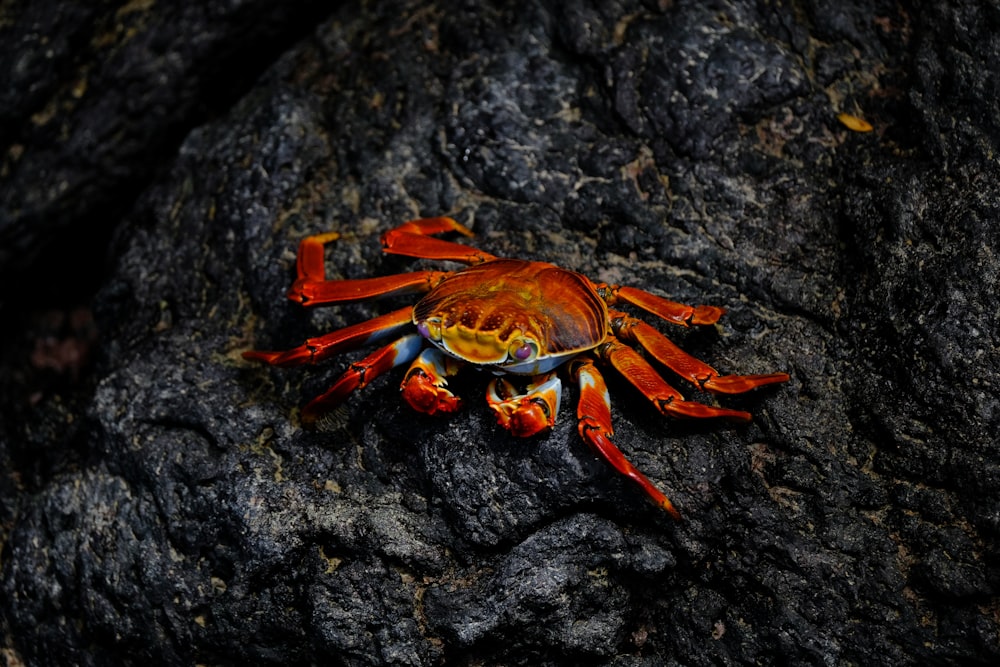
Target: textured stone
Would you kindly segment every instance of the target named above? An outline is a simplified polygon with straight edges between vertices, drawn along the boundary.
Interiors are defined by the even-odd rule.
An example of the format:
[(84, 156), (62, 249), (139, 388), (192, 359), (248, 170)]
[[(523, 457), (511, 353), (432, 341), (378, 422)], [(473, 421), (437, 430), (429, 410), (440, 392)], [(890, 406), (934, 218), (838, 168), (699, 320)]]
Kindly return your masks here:
[[(29, 396), (39, 370), (4, 351), (6, 405), (0, 430), (1, 610), (4, 655), (27, 664), (213, 663), (432, 664), (910, 664), (998, 661), (999, 466), (995, 222), (1000, 212), (997, 13), (984, 3), (801, 5), (737, 2), (410, 3), (397, 0), (341, 8), (279, 56), (250, 90), (219, 117), (195, 125), (117, 223), (112, 266), (93, 305), (101, 333), (99, 359), (78, 381), (58, 383)], [(399, 400), (399, 372), (375, 381), (314, 430), (301, 429), (296, 408), (327, 387), (355, 354), (316, 367), (272, 370), (241, 359), (246, 348), (278, 349), (391, 308), (389, 303), (306, 310), (286, 300), (299, 239), (332, 228), (344, 234), (326, 253), (331, 275), (353, 278), (403, 271), (426, 263), (381, 255), (377, 234), (412, 216), (451, 214), (475, 229), (474, 243), (495, 254), (549, 260), (591, 276), (729, 310), (717, 327), (689, 331), (657, 324), (684, 348), (727, 373), (790, 371), (789, 384), (720, 402), (755, 414), (749, 426), (666, 421), (620, 380), (610, 376), (617, 443), (679, 506), (685, 521), (674, 524), (586, 449), (573, 425), (572, 389), (550, 436), (520, 441), (498, 429), (483, 402), (486, 376), (469, 372), (453, 381), (467, 408), (447, 420), (415, 415)], [(864, 116), (876, 131), (854, 134), (835, 120), (840, 111)], [(29, 345), (32, 328), (10, 350)]]

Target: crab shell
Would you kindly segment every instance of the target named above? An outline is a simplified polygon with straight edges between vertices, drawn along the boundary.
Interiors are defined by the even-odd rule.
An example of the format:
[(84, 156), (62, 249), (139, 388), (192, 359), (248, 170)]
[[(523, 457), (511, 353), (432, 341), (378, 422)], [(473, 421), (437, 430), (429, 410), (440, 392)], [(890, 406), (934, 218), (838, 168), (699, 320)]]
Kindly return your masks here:
[(604, 341), (608, 333), (608, 307), (589, 281), (578, 273), (545, 263), (510, 259), (498, 259), (487, 263), (466, 268), (443, 281), (414, 306), (412, 317), (419, 333), (448, 355), (479, 366), (493, 366), (498, 372), (533, 375), (549, 372), (579, 353), (592, 349)]

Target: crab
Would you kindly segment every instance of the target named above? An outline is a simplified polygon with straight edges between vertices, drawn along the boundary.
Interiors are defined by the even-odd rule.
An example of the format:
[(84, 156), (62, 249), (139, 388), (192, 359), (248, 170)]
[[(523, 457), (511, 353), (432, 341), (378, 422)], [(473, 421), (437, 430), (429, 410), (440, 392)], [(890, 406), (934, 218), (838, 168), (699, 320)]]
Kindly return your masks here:
[(306, 341), (287, 351), (246, 350), (244, 358), (282, 367), (317, 363), (342, 352), (369, 345), (382, 346), (347, 369), (326, 392), (309, 402), (301, 411), (302, 422), (309, 424), (394, 367), (409, 364), (401, 384), (401, 396), (416, 411), (430, 415), (454, 413), (462, 401), (448, 389), (448, 380), (466, 365), (493, 372), (485, 397), (500, 426), (521, 438), (551, 431), (559, 411), (562, 383), (558, 370), (565, 369), (578, 388), (577, 420), (580, 437), (617, 471), (636, 483), (654, 503), (678, 520), (681, 516), (668, 497), (628, 460), (613, 442), (610, 396), (598, 365), (614, 368), (663, 415), (684, 418), (717, 418), (748, 423), (750, 413), (688, 400), (662, 378), (647, 357), (704, 391), (720, 394), (737, 394), (789, 380), (788, 374), (723, 375), (686, 353), (651, 325), (614, 307), (626, 303), (676, 326), (713, 325), (726, 312), (720, 307), (684, 305), (636, 288), (591, 281), (582, 274), (543, 262), (497, 257), (470, 246), (432, 236), (450, 231), (472, 237), (471, 231), (448, 216), (408, 221), (381, 236), (383, 252), (423, 259), (458, 262), (468, 266), (454, 271), (425, 270), (373, 278), (338, 280), (325, 278), (325, 245), (341, 236), (335, 231), (303, 238), (297, 253), (297, 277), (287, 297), (306, 307), (423, 294), (417, 303)]

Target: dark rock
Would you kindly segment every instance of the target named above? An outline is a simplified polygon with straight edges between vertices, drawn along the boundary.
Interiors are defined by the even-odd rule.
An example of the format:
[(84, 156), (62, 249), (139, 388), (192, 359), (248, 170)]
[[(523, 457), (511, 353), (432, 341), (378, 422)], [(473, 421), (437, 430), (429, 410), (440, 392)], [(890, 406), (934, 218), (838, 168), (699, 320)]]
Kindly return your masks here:
[[(162, 60), (141, 53), (187, 54), (163, 91), (135, 90), (136, 114), (175, 96), (183, 112), (131, 132), (117, 76), (91, 77), (72, 132), (9, 135), (25, 146), (20, 164), (8, 148), (2, 187), (18, 190), (0, 230), (26, 229), (29, 211), (48, 220), (5, 249), (43, 276), (35, 250), (116, 200), (134, 202), (114, 215), (113, 267), (92, 304), (101, 338), (95, 360), (74, 364), (54, 350), (94, 349), (87, 327), (46, 326), (34, 310), (14, 310), (3, 350), (0, 503), (0, 625), (5, 659), (16, 664), (612, 664), (992, 664), (998, 660), (1000, 454), (994, 221), (1000, 216), (997, 12), (985, 3), (802, 5), (726, 2), (415, 3), (396, 0), (341, 7), (313, 30), (305, 20), (238, 31), (207, 9), (162, 14), (138, 33), (143, 52), (84, 49), (113, 9), (19, 10), (14, 26), (35, 25), (53, 47), (49, 62), (30, 43), (4, 47), (2, 64), (19, 74), (1, 112), (19, 123), (58, 93), (84, 51), (99, 72), (147, 71)], [(617, 443), (678, 505), (685, 519), (677, 525), (588, 451), (575, 432), (572, 386), (551, 435), (522, 441), (499, 430), (482, 401), (487, 377), (471, 371), (453, 381), (467, 407), (449, 420), (415, 415), (399, 400), (400, 372), (378, 379), (312, 430), (301, 428), (297, 408), (329, 386), (354, 355), (309, 368), (272, 369), (243, 361), (246, 348), (278, 349), (391, 308), (395, 302), (306, 310), (286, 300), (299, 239), (332, 228), (344, 234), (327, 252), (330, 275), (356, 279), (430, 264), (381, 254), (377, 234), (408, 218), (445, 213), (470, 225), (488, 252), (556, 262), (604, 281), (633, 284), (685, 302), (721, 305), (729, 311), (717, 327), (690, 331), (661, 325), (682, 347), (727, 373), (791, 372), (789, 384), (718, 402), (754, 413), (749, 426), (666, 421), (609, 370)], [(254, 55), (274, 61), (258, 81), (214, 119), (192, 111), (194, 91), (256, 71), (228, 41), (269, 31), (310, 36)], [(94, 164), (108, 173), (75, 204), (55, 193), (59, 182), (95, 183)], [(854, 134), (836, 121), (840, 111), (867, 118), (876, 131)], [(59, 294), (58, 270), (37, 285), (38, 294)], [(264, 1), (255, 17), (287, 16)], [(37, 341), (50, 329), (67, 347)]]
[[(6, 2), (0, 27), (0, 77), (6, 82), (0, 94), (0, 145), (4, 150), (0, 171), (0, 305), (25, 297), (13, 288), (28, 283), (36, 287), (28, 297), (38, 298), (38, 288), (48, 288), (47, 299), (79, 289), (71, 280), (101, 275), (105, 250), (116, 220), (126, 213), (136, 195), (172, 157), (187, 131), (230, 106), (288, 44), (306, 34), (326, 4), (306, 0), (284, 3), (256, 0), (236, 4), (218, 3), (93, 2), (82, 5), (45, 0), (27, 1)], [(49, 286), (53, 274), (63, 279)]]

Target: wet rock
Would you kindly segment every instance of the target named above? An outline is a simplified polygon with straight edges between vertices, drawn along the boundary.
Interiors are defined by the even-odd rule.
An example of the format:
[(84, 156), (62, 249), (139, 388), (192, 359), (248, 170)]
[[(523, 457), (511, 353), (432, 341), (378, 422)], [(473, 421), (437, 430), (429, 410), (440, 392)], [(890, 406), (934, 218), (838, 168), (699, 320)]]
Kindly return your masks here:
[[(121, 218), (161, 165), (169, 162), (187, 131), (231, 104), (288, 43), (307, 33), (322, 9), (314, 2), (275, 3), (261, 0), (229, 5), (222, 3), (124, 3), (97, 2), (80, 5), (44, 1), (6, 3), (0, 31), (0, 69), (5, 85), (0, 94), (0, 227), (0, 305), (22, 298), (11, 288), (28, 283), (45, 290), (47, 299), (77, 288), (63, 281), (86, 279), (92, 289), (116, 220)], [(47, 285), (54, 275), (63, 280)]]
[[(749, 3), (580, 2), (566, 3), (380, 3), (342, 7), (279, 57), (241, 100), (192, 130), (118, 223), (112, 267), (93, 305), (101, 337), (98, 358), (84, 378), (25, 399), (29, 367), (5, 353), (7, 405), (0, 431), (2, 536), (0, 612), (6, 654), (29, 664), (209, 663), (466, 664), (916, 664), (997, 660), (998, 513), (996, 261), (990, 224), (997, 216), (997, 46), (982, 29), (999, 18), (975, 4), (905, 10), (895, 3), (789, 8)], [(377, 235), (409, 217), (450, 214), (475, 229), (474, 243), (493, 253), (555, 262), (600, 280), (631, 284), (686, 302), (724, 306), (728, 312), (716, 327), (688, 330), (657, 324), (685, 349), (727, 373), (791, 372), (789, 384), (718, 402), (755, 414), (748, 426), (667, 421), (609, 370), (617, 443), (668, 494), (685, 517), (675, 524), (589, 451), (576, 434), (571, 386), (552, 434), (522, 441), (499, 430), (483, 403), (486, 376), (471, 371), (453, 380), (466, 408), (448, 419), (415, 415), (399, 400), (397, 371), (376, 380), (313, 429), (302, 428), (297, 408), (328, 387), (356, 354), (313, 367), (278, 369), (251, 365), (239, 355), (248, 348), (278, 349), (406, 303), (373, 303), (307, 310), (285, 299), (300, 238), (332, 228), (343, 235), (326, 250), (330, 276), (357, 279), (431, 264), (381, 254)], [(841, 111), (865, 117), (876, 130), (856, 134), (835, 120)], [(715, 400), (675, 381), (692, 399)]]

